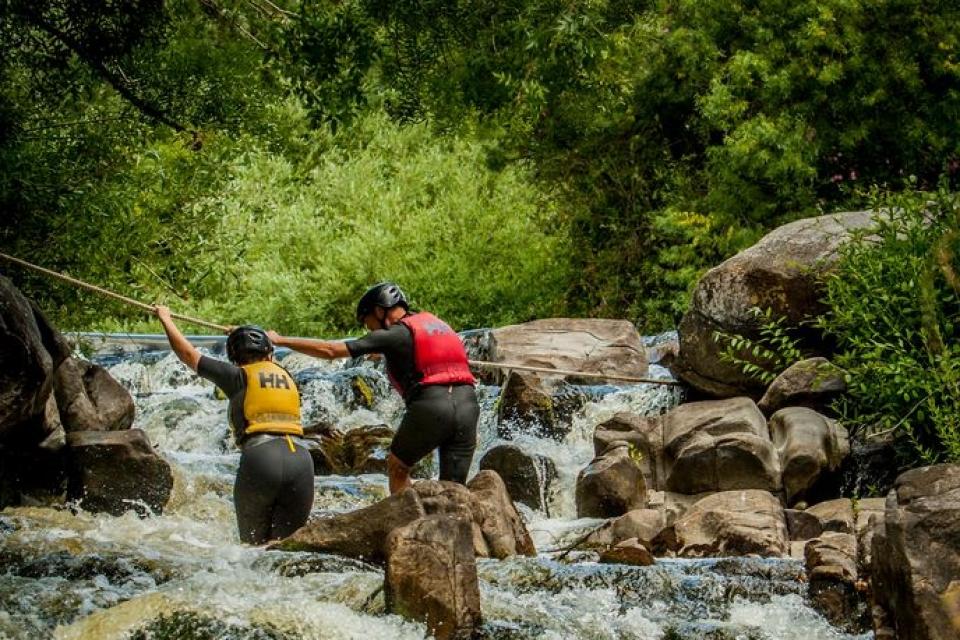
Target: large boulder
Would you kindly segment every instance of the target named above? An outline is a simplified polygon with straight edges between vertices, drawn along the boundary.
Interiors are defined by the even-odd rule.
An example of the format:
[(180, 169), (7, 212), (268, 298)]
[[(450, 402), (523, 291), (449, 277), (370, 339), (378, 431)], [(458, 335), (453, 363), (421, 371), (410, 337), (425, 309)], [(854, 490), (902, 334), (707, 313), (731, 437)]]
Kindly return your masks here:
[(779, 458), (783, 484), (788, 504), (814, 496), (818, 498), (839, 495), (840, 484), (839, 473), (842, 462), (851, 451), (847, 431), (838, 423), (808, 408), (800, 407), (788, 407), (775, 413), (769, 423), (770, 433)]
[(54, 379), (54, 391), (62, 425), (67, 433), (78, 431), (114, 431), (128, 429), (133, 423), (135, 412), (135, 405), (130, 393), (103, 368), (88, 361), (71, 357), (64, 361), (56, 371)]
[(513, 500), (545, 513), (549, 516), (549, 504), (552, 485), (557, 477), (557, 470), (552, 460), (545, 456), (527, 452), (515, 445), (506, 444), (493, 447), (479, 461), (479, 470), (490, 470), (496, 472), (503, 481), (510, 496)]
[(584, 405), (587, 399), (583, 392), (555, 376), (545, 377), (536, 373), (511, 370), (504, 384), (497, 405), (498, 437), (509, 439), (520, 433), (551, 438), (561, 442), (571, 430), (573, 413)]
[(600, 456), (613, 442), (620, 441), (627, 442), (636, 454), (648, 490), (659, 491), (665, 488), (663, 461), (663, 421), (661, 417), (645, 417), (631, 412), (618, 412), (612, 417), (595, 427), (593, 438), (595, 455)]
[(787, 553), (789, 549), (787, 529), (782, 507), (777, 498), (768, 492), (759, 490), (726, 491), (710, 495), (698, 501), (674, 523), (674, 529), (681, 556), (694, 557), (757, 555), (779, 557)]
[(641, 469), (631, 454), (630, 446), (625, 442), (613, 442), (601, 455), (594, 458), (589, 465), (580, 472), (576, 485), (576, 500), (578, 517), (591, 517), (608, 518), (620, 516), (632, 510), (643, 508), (646, 504), (646, 487)]
[(912, 470), (899, 476), (887, 497), (883, 529), (873, 534), (872, 565), (873, 589), (876, 603), (889, 614), (900, 640), (946, 640), (960, 638), (960, 464), (941, 464)]
[(497, 362), (510, 362), (524, 365), (593, 373), (614, 373), (620, 375), (643, 377), (648, 373), (646, 350), (636, 329), (630, 322), (624, 320), (556, 318), (539, 320), (495, 329), (490, 336), (490, 360)]
[(68, 460), (67, 498), (78, 501), (85, 510), (120, 515), (132, 509), (142, 514), (147, 509), (154, 513), (161, 513), (168, 500), (173, 486), (173, 478), (170, 465), (154, 451), (145, 433), (140, 428), (121, 431), (83, 431), (67, 434)]
[(413, 522), (424, 516), (426, 512), (418, 494), (411, 488), (364, 508), (310, 521), (287, 538), (272, 544), (271, 548), (287, 551), (310, 551), (336, 554), (374, 562), (383, 562), (386, 556), (385, 543), (390, 532)]
[(665, 484), (667, 490), (686, 494), (741, 489), (758, 489), (766, 491), (779, 491), (781, 484), (779, 461), (770, 439), (765, 418), (750, 398), (734, 398), (729, 400), (696, 402), (680, 405), (663, 417)]
[[(753, 246), (739, 253), (706, 273), (696, 285), (691, 303), (679, 326), (680, 353), (672, 368), (675, 375), (703, 393), (718, 397), (745, 395), (760, 397), (764, 391), (763, 385), (742, 371), (740, 366), (720, 357), (726, 346), (715, 341), (715, 332), (757, 338), (761, 327), (751, 308), (770, 309), (776, 317), (784, 318), (790, 327), (821, 314), (825, 310), (822, 300), (822, 276), (835, 266), (839, 249), (851, 236), (851, 231), (871, 228), (874, 224), (871, 212), (851, 212), (798, 220), (772, 231)], [(811, 331), (805, 338), (805, 347), (827, 356), (829, 350), (818, 333)]]
[(425, 624), (436, 640), (447, 640), (451, 638), (469, 638), (481, 622), (479, 586), (472, 539), (471, 524), (468, 519), (447, 515), (436, 515), (422, 518), (393, 530), (386, 542), (387, 556), (385, 575), (385, 598), (388, 611)]
[(826, 410), (835, 399), (846, 390), (845, 372), (823, 357), (817, 357), (802, 360), (791, 365), (772, 382), (757, 405), (766, 415), (770, 415), (785, 407), (805, 407), (820, 411)]
[(16, 440), (20, 443), (36, 444), (48, 434), (41, 419), (53, 386), (53, 374), (70, 353), (69, 346), (35, 306), (5, 277), (0, 276), (0, 366), (0, 442)]

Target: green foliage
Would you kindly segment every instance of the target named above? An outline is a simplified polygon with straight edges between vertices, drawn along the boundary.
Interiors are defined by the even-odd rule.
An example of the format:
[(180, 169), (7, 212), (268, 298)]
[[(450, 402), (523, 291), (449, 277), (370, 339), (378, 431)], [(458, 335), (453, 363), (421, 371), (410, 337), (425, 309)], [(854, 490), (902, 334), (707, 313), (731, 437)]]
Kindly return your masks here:
[(790, 334), (790, 329), (785, 318), (774, 315), (772, 308), (764, 310), (754, 306), (749, 311), (759, 325), (758, 336), (754, 338), (729, 334), (717, 331), (713, 335), (714, 340), (726, 346), (720, 353), (720, 359), (739, 367), (743, 373), (766, 385), (772, 382), (779, 374), (804, 357), (799, 345), (800, 340)]
[(916, 462), (960, 461), (960, 281), (957, 276), (960, 241), (960, 198), (942, 186), (938, 191), (895, 194), (874, 192), (877, 230), (862, 234), (844, 249), (839, 269), (828, 277), (826, 300), (831, 310), (820, 322), (821, 327), (836, 338), (840, 354), (835, 362), (848, 371), (848, 393), (839, 406), (847, 426), (862, 433), (890, 433), (911, 444), (903, 453)]

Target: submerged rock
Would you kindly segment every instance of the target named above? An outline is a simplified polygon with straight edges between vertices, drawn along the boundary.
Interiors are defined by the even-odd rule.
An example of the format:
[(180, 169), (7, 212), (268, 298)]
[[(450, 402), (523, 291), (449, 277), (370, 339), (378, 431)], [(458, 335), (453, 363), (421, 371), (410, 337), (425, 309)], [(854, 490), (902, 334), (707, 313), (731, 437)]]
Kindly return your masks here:
[[(872, 228), (874, 224), (872, 212), (849, 212), (799, 220), (780, 227), (765, 236), (754, 245), (707, 272), (696, 285), (692, 301), (679, 326), (680, 352), (672, 368), (676, 375), (699, 391), (717, 397), (745, 395), (760, 397), (764, 391), (763, 385), (741, 370), (741, 366), (719, 357), (726, 347), (715, 340), (715, 332), (757, 338), (761, 328), (751, 308), (771, 309), (776, 318), (784, 318), (790, 327), (823, 313), (822, 277), (836, 265), (839, 247), (849, 240), (852, 231)], [(822, 355), (829, 355), (829, 347), (818, 332), (808, 331), (802, 335), (805, 347)]]
[(562, 441), (571, 430), (573, 414), (586, 403), (587, 397), (583, 392), (555, 377), (548, 379), (536, 373), (520, 371), (511, 371), (508, 376), (499, 398), (497, 415), (499, 437), (509, 439), (518, 433), (528, 434)]
[(385, 575), (385, 595), (388, 611), (425, 623), (436, 639), (469, 638), (481, 621), (479, 585), (472, 541), (471, 523), (468, 519), (449, 515), (436, 515), (422, 518), (394, 530), (387, 541), (387, 559)]
[(170, 465), (154, 451), (145, 433), (138, 428), (124, 431), (81, 431), (68, 434), (68, 498), (78, 501), (85, 510), (120, 515), (132, 509), (143, 515), (147, 512), (161, 513), (168, 500), (174, 483)]

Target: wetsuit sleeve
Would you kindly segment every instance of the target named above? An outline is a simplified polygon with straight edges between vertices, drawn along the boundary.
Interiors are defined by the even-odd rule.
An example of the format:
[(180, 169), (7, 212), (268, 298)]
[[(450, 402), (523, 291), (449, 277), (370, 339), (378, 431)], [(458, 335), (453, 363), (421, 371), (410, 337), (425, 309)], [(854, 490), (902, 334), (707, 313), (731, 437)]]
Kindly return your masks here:
[(376, 330), (359, 339), (346, 341), (346, 346), (352, 357), (376, 353), (380, 353), (388, 355), (396, 353), (409, 343), (411, 338), (409, 329), (403, 325), (398, 324), (384, 330)]
[(230, 363), (205, 356), (201, 356), (197, 372), (199, 376), (212, 382), (220, 388), (228, 397), (232, 397), (242, 389), (245, 381), (242, 369)]

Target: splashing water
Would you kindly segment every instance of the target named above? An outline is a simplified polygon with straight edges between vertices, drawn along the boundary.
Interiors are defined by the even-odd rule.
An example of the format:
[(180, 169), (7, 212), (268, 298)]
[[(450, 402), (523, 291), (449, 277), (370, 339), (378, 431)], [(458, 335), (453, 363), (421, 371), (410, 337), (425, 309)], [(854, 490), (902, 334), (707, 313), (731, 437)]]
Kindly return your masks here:
[[(384, 613), (381, 570), (361, 562), (319, 554), (270, 552), (238, 543), (231, 496), (239, 455), (234, 449), (226, 419), (226, 404), (209, 384), (192, 375), (169, 351), (128, 351), (93, 356), (133, 393), (138, 411), (135, 426), (143, 429), (174, 470), (174, 490), (164, 514), (141, 519), (131, 512), (118, 518), (65, 508), (13, 507), (0, 513), (0, 639), (56, 638), (64, 640), (198, 638), (276, 639), (311, 638), (426, 638), (425, 627)], [(564, 564), (545, 553), (600, 522), (575, 519), (574, 487), (577, 474), (593, 457), (592, 432), (595, 425), (622, 410), (655, 416), (680, 402), (678, 389), (652, 385), (582, 388), (590, 399), (572, 418), (572, 429), (562, 442), (520, 433), (511, 442), (553, 460), (559, 475), (549, 498), (552, 517), (521, 507), (541, 556), (478, 562), (485, 638), (618, 639), (704, 638), (810, 640), (851, 640), (825, 622), (804, 600), (803, 566), (794, 560), (663, 560), (648, 568), (601, 565), (583, 558)], [(305, 423), (328, 422), (342, 429), (375, 424), (398, 426), (403, 405), (389, 389), (379, 364), (352, 361), (329, 364), (297, 354), (281, 353), (280, 362), (296, 376), (302, 392)], [(358, 508), (387, 496), (383, 475), (316, 477), (315, 515)], [(496, 387), (482, 386), (479, 443), (473, 471), (485, 451), (497, 444)], [(351, 386), (359, 374), (372, 395), (358, 397)], [(652, 375), (669, 375), (654, 366)]]

